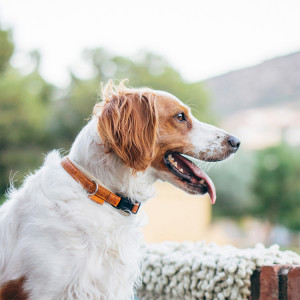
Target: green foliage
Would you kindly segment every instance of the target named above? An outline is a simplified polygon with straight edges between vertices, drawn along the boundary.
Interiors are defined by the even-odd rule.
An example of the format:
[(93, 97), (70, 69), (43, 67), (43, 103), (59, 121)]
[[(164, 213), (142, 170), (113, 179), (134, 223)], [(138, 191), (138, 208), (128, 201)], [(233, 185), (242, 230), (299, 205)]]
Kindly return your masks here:
[(298, 148), (292, 148), (283, 143), (276, 147), (266, 149), (258, 153), (258, 163), (255, 176), (255, 181), (253, 185), (253, 190), (256, 196), (256, 201), (254, 211), (258, 216), (266, 218), (274, 223), (279, 223), (291, 229), (300, 230), (300, 153)]
[(8, 65), (10, 59), (12, 55), (14, 48), (14, 46), (11, 40), (11, 31), (7, 30), (1, 30), (1, 27), (0, 30), (0, 74), (5, 70)]
[(18, 171), (22, 172), (36, 166), (41, 163), (42, 159), (41, 153), (48, 149), (49, 141), (46, 129), (48, 116), (47, 114), (50, 103), (51, 91), (51, 87), (45, 83), (43, 79), (35, 72), (26, 76), (20, 75), (16, 70), (9, 68), (2, 76), (0, 83), (0, 170), (1, 174), (0, 185), (0, 191), (3, 192), (7, 186), (8, 177)]
[(255, 161), (256, 161), (254, 153), (250, 152), (244, 152), (240, 150), (233, 158), (223, 162), (218, 162), (216, 166), (211, 169), (209, 173), (216, 187), (217, 195), (217, 201), (213, 208), (213, 217), (221, 216), (234, 217), (238, 218), (247, 215), (251, 214), (251, 210), (253, 206), (254, 197), (251, 188), (253, 182), (255, 170)]
[(41, 153), (48, 149), (50, 141), (47, 131), (48, 109), (51, 104), (50, 100), (52, 96), (52, 87), (43, 80), (36, 68), (32, 73), (25, 76), (20, 74), (17, 70), (13, 69), (8, 63), (13, 47), (10, 41), (8, 32), (0, 31), (0, 70), (2, 70), (0, 84), (0, 187), (0, 193), (3, 194), (8, 185), (9, 177), (13, 176), (17, 171), (21, 171), (14, 178), (22, 178), (25, 172), (39, 165), (42, 161), (42, 157)]
[(216, 204), (213, 209), (213, 216), (223, 216), (239, 218), (244, 216), (251, 215), (268, 220), (275, 224), (280, 224), (291, 229), (300, 230), (300, 155), (299, 149), (290, 147), (284, 144), (278, 146), (262, 150), (255, 153), (238, 152), (234, 158), (212, 169), (210, 174), (216, 186), (218, 198)]

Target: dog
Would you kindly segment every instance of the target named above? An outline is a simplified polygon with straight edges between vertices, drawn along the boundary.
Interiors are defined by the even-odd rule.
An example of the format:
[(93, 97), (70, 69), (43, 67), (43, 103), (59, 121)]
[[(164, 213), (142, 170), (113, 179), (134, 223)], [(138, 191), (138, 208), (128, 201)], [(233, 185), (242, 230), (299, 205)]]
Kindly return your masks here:
[(201, 122), (192, 116), (190, 109), (174, 96), (166, 92), (143, 88), (135, 89), (126, 87), (123, 80), (118, 86), (110, 80), (102, 91), (102, 101), (94, 107), (93, 116), (76, 138), (67, 157), (62, 158), (59, 151), (52, 151), (46, 156), (43, 166), (33, 174), (28, 176), (19, 189), (11, 188), (8, 193), (8, 199), (0, 209), (0, 299), (37, 300), (64, 299), (92, 299), (123, 300), (132, 299), (139, 275), (140, 252), (139, 248), (143, 240), (141, 229), (145, 224), (145, 216), (139, 206), (154, 195), (153, 183), (158, 180), (166, 181), (191, 194), (209, 194), (212, 204), (216, 199), (216, 191), (212, 181), (191, 159), (213, 162), (226, 159), (238, 150), (240, 142), (237, 138), (218, 128)]

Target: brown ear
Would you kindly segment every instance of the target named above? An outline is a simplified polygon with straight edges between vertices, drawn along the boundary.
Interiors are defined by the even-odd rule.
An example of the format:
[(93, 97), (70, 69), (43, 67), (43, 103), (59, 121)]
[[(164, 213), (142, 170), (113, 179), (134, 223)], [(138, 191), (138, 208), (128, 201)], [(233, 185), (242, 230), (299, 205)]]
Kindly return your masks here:
[(101, 138), (104, 143), (107, 152), (113, 152), (128, 166), (134, 169), (134, 171), (142, 171), (146, 169), (154, 158), (155, 152), (156, 133), (158, 124), (156, 107), (155, 102), (155, 97), (150, 93), (141, 93), (137, 90), (133, 90), (127, 89), (127, 92), (123, 92), (110, 94), (111, 99), (107, 99), (102, 107), (101, 112), (98, 116), (98, 130)]

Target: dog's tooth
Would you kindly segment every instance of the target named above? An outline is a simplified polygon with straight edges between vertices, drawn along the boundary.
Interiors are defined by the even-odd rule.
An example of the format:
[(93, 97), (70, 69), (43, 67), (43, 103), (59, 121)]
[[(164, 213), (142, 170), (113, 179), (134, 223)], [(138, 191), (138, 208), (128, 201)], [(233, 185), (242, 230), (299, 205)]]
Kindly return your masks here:
[(172, 163), (174, 162), (174, 159), (170, 153), (168, 156), (168, 160)]
[(177, 169), (177, 163), (176, 160), (173, 164)]
[(179, 170), (179, 171), (183, 173), (184, 172), (182, 168)]
[(200, 184), (204, 184), (205, 182), (204, 178), (203, 180), (202, 178), (200, 181)]

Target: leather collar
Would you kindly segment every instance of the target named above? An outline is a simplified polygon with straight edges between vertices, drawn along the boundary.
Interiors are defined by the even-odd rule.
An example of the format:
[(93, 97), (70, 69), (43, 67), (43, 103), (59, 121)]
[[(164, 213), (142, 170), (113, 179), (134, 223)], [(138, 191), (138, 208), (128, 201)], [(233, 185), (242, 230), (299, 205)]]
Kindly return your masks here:
[(68, 172), (70, 176), (82, 185), (82, 186), (87, 192), (90, 199), (100, 204), (106, 202), (110, 204), (117, 209), (121, 210), (128, 213), (129, 212), (136, 214), (138, 211), (141, 204), (140, 202), (134, 201), (126, 197), (121, 196), (113, 193), (101, 186), (94, 180), (87, 177), (80, 169), (76, 167), (74, 163), (73, 164), (67, 156), (62, 159), (61, 164), (64, 169)]

